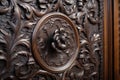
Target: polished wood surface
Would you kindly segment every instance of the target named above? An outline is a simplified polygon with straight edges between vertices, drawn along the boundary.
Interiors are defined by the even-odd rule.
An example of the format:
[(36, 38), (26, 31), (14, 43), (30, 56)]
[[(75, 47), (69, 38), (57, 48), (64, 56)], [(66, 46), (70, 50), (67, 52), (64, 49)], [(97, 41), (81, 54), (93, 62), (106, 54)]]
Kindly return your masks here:
[(114, 3), (114, 54), (113, 52), (114, 56), (114, 79), (116, 80), (120, 80), (120, 8), (119, 4), (120, 6), (120, 1), (119, 0), (115, 0)]
[(113, 80), (113, 10), (112, 12), (113, 8), (113, 3), (112, 5), (113, 1), (112, 3), (113, 0), (104, 0), (104, 80)]

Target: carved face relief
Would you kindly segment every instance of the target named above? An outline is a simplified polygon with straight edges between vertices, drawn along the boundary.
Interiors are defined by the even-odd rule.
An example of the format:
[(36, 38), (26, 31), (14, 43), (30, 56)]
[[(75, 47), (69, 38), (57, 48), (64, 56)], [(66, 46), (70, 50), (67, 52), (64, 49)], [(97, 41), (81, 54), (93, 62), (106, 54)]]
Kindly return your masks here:
[[(69, 18), (64, 15), (60, 13), (53, 13), (45, 16), (41, 19), (37, 25), (33, 34), (33, 49), (35, 57), (39, 63), (43, 65), (43, 67), (47, 68), (49, 71), (53, 71), (57, 72), (62, 71), (69, 67), (73, 62), (74, 60), (77, 56), (79, 47), (79, 43), (78, 34), (76, 29), (74, 25)], [(71, 44), (72, 43), (74, 44)]]
[(71, 13), (75, 12), (76, 8), (76, 0), (61, 0), (61, 11), (68, 15), (73, 14)]
[(39, 4), (40, 12), (42, 14), (44, 14), (51, 11), (56, 10), (58, 6), (58, 2), (60, 1), (57, 0), (38, 0)]

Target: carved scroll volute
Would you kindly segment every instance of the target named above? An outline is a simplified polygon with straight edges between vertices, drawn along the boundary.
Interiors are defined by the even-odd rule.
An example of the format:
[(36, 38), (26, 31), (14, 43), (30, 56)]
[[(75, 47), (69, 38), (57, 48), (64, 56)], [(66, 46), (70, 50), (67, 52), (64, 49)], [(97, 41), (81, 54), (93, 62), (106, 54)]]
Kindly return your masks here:
[(65, 15), (64, 14), (55, 12), (56, 13), (50, 13), (42, 17), (36, 26), (33, 33), (32, 38), (32, 46), (34, 56), (37, 62), (45, 69), (52, 72), (60, 72), (65, 70), (70, 67), (75, 60), (77, 56), (79, 49), (79, 39), (77, 30), (75, 26), (69, 18)]

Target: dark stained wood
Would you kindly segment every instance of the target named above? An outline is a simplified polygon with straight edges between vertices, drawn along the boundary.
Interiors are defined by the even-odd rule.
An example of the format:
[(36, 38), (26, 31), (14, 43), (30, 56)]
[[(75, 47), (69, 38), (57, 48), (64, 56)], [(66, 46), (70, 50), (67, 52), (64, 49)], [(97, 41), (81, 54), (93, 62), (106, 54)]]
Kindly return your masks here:
[[(35, 28), (35, 29), (33, 33), (32, 44), (32, 46), (34, 53), (33, 53), (39, 64), (44, 68), (49, 71), (54, 72), (61, 72), (66, 70), (67, 69), (73, 64), (77, 57), (80, 45), (79, 44), (79, 39), (78, 32), (75, 25), (73, 23), (70, 19), (70, 18), (65, 15), (61, 13), (56, 12), (54, 13), (50, 13), (42, 17)], [(70, 44), (73, 43), (75, 44)]]
[[(0, 80), (101, 80), (106, 79), (104, 80), (112, 79), (111, 66), (112, 64), (112, 21), (111, 0), (0, 0)], [(103, 77), (104, 74), (104, 79)]]

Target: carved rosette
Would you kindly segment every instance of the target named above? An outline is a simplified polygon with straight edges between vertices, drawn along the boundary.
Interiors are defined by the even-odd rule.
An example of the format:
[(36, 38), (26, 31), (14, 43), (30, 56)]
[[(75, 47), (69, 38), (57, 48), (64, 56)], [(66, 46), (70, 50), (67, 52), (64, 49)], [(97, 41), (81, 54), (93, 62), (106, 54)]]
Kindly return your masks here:
[(34, 30), (33, 34), (32, 43), (33, 47), (32, 47), (35, 58), (41, 66), (46, 69), (53, 72), (60, 72), (66, 70), (75, 60), (77, 56), (79, 48), (79, 39), (77, 30), (75, 26), (72, 22), (68, 17), (61, 13), (57, 13), (57, 12), (55, 13), (51, 13), (44, 16), (40, 19)]

